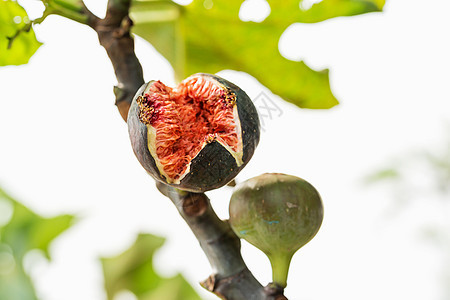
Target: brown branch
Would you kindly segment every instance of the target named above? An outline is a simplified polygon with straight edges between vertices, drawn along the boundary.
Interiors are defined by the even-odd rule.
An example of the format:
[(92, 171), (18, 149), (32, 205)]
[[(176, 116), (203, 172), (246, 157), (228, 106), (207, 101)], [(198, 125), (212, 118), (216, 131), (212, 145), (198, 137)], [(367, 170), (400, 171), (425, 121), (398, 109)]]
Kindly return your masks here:
[(240, 251), (240, 239), (236, 236), (227, 222), (219, 219), (212, 208), (208, 197), (203, 193), (199, 193), (183, 192), (161, 183), (157, 183), (158, 189), (173, 202), (184, 219), (198, 240), (211, 265), (214, 272), (201, 286), (214, 293), (223, 299), (232, 300), (288, 300), (283, 294), (283, 290), (276, 287), (269, 286), (265, 288), (256, 280), (243, 261)]
[(123, 119), (127, 120), (128, 111), (135, 93), (144, 83), (142, 67), (134, 51), (134, 41), (130, 33), (132, 21), (128, 16), (131, 0), (109, 0), (107, 11), (105, 18), (101, 19), (92, 14), (89, 14), (88, 25), (97, 32), (100, 44), (104, 47), (112, 63), (118, 83), (114, 90), (116, 98), (116, 104)]
[[(220, 220), (214, 211), (207, 196), (203, 193), (193, 193), (180, 191), (162, 183), (157, 183), (158, 189), (166, 196), (170, 198), (198, 240), (211, 265), (214, 273), (201, 285), (225, 300), (288, 300), (283, 294), (283, 289), (271, 284), (266, 287), (262, 286), (248, 269), (240, 253), (240, 239), (234, 234), (228, 222)], [(144, 82), (142, 67), (134, 52), (134, 42), (130, 34), (132, 22), (128, 15), (131, 0), (109, 0), (105, 19), (99, 19), (85, 8), (84, 12), (88, 17), (87, 24), (97, 32), (100, 44), (104, 47), (113, 65), (118, 82), (115, 88), (116, 104), (123, 119), (127, 119), (128, 111), (134, 95)]]

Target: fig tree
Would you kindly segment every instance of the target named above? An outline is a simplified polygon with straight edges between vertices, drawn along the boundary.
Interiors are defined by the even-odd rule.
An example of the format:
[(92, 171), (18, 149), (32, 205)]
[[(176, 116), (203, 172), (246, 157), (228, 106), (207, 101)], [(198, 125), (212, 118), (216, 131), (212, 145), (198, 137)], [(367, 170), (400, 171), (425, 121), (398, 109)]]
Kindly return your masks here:
[(306, 181), (295, 176), (273, 173), (268, 173), (250, 179), (238, 185), (232, 195), (229, 208), (229, 221), (232, 228), (235, 233), (264, 252), (268, 257), (271, 263), (273, 272), (273, 282), (283, 288), (286, 286), (289, 266), (293, 254), (312, 239), (318, 231), (321, 225), (323, 217), (323, 208), (320, 196), (316, 189)]
[(175, 88), (168, 87), (159, 81), (151, 81), (143, 85), (136, 94), (131, 105), (128, 116), (129, 135), (134, 152), (144, 169), (157, 180), (183, 190), (194, 192), (202, 192), (220, 187), (232, 180), (249, 161), (259, 141), (260, 129), (258, 114), (252, 102), (244, 91), (234, 84), (218, 76), (199, 73), (188, 77)]

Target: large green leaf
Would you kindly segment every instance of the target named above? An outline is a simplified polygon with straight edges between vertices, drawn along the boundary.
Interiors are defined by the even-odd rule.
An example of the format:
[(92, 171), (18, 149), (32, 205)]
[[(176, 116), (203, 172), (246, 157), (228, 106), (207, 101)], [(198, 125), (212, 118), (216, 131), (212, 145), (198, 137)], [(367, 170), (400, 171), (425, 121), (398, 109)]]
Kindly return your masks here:
[(0, 189), (0, 226), (0, 299), (11, 299), (32, 300), (36, 299), (34, 288), (32, 283), (23, 266), (23, 258), (30, 250), (39, 249), (49, 258), (48, 248), (51, 241), (69, 227), (73, 220), (73, 216), (65, 215), (59, 216), (52, 218), (44, 218), (39, 216), (15, 200)]
[[(184, 7), (173, 4), (170, 0), (135, 0), (133, 6), (134, 32), (148, 41), (172, 63), (179, 79), (196, 72), (215, 73), (225, 69), (229, 69), (247, 72), (284, 99), (300, 107), (311, 108), (330, 108), (338, 103), (330, 90), (327, 69), (317, 73), (301, 62), (290, 61), (281, 56), (278, 49), (278, 42), (281, 35), (288, 26), (296, 22), (313, 23), (339, 16), (349, 16), (381, 10), (386, 0), (326, 0), (314, 5), (309, 10), (300, 10), (299, 0), (270, 0), (271, 13), (262, 23), (244, 22), (239, 19), (239, 11), (243, 1), (217, 0), (209, 0), (211, 5), (205, 5), (205, 0), (195, 0), (189, 5)], [(184, 52), (185, 60), (181, 59)], [(171, 15), (165, 19), (164, 15)]]
[(30, 21), (25, 11), (16, 1), (8, 0), (2, 0), (0, 3), (0, 66), (26, 64), (32, 56), (41, 45), (37, 40), (32, 28)]
[(352, 16), (370, 12), (381, 11), (385, 4), (385, 0), (324, 0), (319, 3), (313, 5), (310, 9), (306, 10), (299, 9), (299, 5), (300, 1), (295, 1), (291, 0), (285, 1), (269, 0), (271, 8), (271, 14), (265, 21), (273, 21), (285, 28), (286, 26), (295, 22), (308, 23), (313, 23), (323, 21), (334, 17), (343, 16)]
[(114, 299), (115, 295), (122, 291), (129, 291), (136, 295), (139, 300), (157, 300), (161, 299), (168, 300), (200, 300), (200, 298), (193, 289), (181, 275), (177, 275), (171, 278), (163, 278), (156, 273), (153, 267), (153, 256), (156, 250), (162, 246), (164, 242), (163, 238), (147, 234), (140, 234), (132, 247), (116, 257), (110, 258), (102, 258), (106, 292), (109, 299)]

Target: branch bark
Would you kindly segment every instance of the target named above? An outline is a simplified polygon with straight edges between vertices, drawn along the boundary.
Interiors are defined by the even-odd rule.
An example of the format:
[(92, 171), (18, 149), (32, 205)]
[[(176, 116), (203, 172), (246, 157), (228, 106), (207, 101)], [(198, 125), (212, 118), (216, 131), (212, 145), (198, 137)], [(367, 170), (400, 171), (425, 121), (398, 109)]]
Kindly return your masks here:
[(105, 18), (101, 19), (92, 14), (86, 8), (86, 11), (89, 17), (87, 25), (91, 27), (97, 32), (100, 44), (104, 47), (112, 63), (118, 83), (114, 90), (116, 101), (115, 103), (123, 119), (127, 120), (128, 111), (135, 93), (144, 83), (143, 72), (142, 67), (134, 51), (134, 41), (130, 33), (130, 30), (133, 24), (129, 16), (130, 0), (109, 0)]
[(109, 0), (105, 18), (99, 18), (92, 13), (81, 0), (81, 6), (70, 4), (63, 5), (55, 2), (47, 2), (43, 16), (33, 21), (33, 24), (41, 23), (48, 15), (55, 14), (59, 15), (88, 26), (95, 30), (98, 36), (100, 44), (104, 47), (112, 63), (118, 83), (114, 88), (116, 99), (115, 103), (123, 119), (127, 121), (128, 111), (134, 96), (137, 91), (144, 83), (143, 72), (142, 67), (134, 51), (134, 41), (130, 33), (130, 30), (133, 24), (129, 16), (129, 11), (132, 0)]
[(203, 193), (194, 193), (181, 191), (159, 182), (158, 181), (157, 186), (160, 191), (172, 201), (198, 240), (212, 267), (213, 273), (209, 278), (202, 283), (203, 287), (219, 296), (220, 298), (230, 300), (288, 300), (283, 294), (283, 289), (273, 285), (269, 285), (265, 288), (255, 279), (253, 275), (248, 269), (242, 258), (240, 251), (240, 240), (233, 232), (228, 222), (220, 220), (214, 211), (207, 196)]
[[(283, 294), (283, 289), (273, 284), (263, 287), (248, 269), (240, 253), (240, 239), (235, 235), (227, 221), (220, 220), (214, 211), (207, 196), (203, 193), (184, 192), (161, 183), (157, 183), (158, 190), (173, 202), (179, 212), (198, 240), (211, 265), (213, 273), (209, 278), (202, 283), (203, 287), (225, 300), (288, 300)], [(112, 63), (118, 82), (115, 88), (116, 104), (122, 117), (126, 121), (130, 105), (136, 92), (144, 83), (142, 67), (134, 51), (134, 42), (130, 32), (132, 21), (128, 16), (131, 0), (109, 0), (106, 16), (102, 19), (97, 17), (84, 6), (83, 13), (87, 18), (85, 24), (91, 27), (97, 32), (100, 44), (104, 47)]]

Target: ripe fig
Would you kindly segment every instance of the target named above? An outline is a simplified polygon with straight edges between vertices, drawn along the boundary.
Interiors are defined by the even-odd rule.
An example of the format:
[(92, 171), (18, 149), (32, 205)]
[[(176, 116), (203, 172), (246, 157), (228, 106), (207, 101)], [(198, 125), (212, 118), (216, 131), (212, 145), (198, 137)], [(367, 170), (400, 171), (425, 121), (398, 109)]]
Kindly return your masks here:
[(289, 266), (293, 254), (312, 239), (318, 231), (321, 225), (323, 217), (323, 208), (320, 196), (316, 189), (306, 181), (295, 176), (273, 173), (268, 173), (250, 179), (238, 185), (232, 195), (229, 208), (230, 217), (229, 221), (232, 228), (235, 233), (264, 252), (271, 262), (273, 274), (273, 282), (283, 288), (286, 286)]
[(236, 85), (216, 75), (199, 73), (188, 77), (175, 88), (168, 87), (159, 81), (151, 81), (143, 85), (136, 94), (130, 108), (127, 121), (133, 150), (139, 161), (146, 171), (157, 180), (183, 190), (194, 192), (202, 192), (220, 187), (231, 181), (250, 160), (259, 141), (260, 129), (257, 111), (247, 94)]

